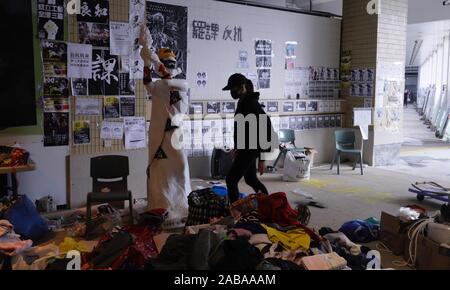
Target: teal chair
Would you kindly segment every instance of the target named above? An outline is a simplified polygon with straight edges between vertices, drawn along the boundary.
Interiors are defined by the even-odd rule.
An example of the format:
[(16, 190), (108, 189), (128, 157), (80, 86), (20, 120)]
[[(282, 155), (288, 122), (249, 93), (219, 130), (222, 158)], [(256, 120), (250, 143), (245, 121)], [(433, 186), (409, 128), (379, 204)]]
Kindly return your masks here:
[(354, 130), (336, 130), (335, 133), (335, 139), (336, 149), (334, 153), (333, 158), (331, 165), (330, 170), (332, 170), (335, 162), (337, 163), (337, 170), (338, 176), (340, 173), (340, 159), (341, 153), (344, 153), (352, 155), (357, 155), (358, 157), (353, 166), (353, 170), (355, 170), (358, 160), (360, 163), (361, 175), (363, 175), (362, 149), (356, 148), (356, 135)]
[(297, 148), (295, 144), (295, 131), (290, 129), (280, 129), (278, 133), (278, 137), (280, 144), (279, 148), (280, 152), (277, 158), (272, 166), (268, 166), (267, 168), (269, 172), (274, 171), (278, 163), (282, 158), (283, 161), (285, 157), (287, 153), (287, 152), (291, 151), (297, 153), (305, 153), (305, 148)]

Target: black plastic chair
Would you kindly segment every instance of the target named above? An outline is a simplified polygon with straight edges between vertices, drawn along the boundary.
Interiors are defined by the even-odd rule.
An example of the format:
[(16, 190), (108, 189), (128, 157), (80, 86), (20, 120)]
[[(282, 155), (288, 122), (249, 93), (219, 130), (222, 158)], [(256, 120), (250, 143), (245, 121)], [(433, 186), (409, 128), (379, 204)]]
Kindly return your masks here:
[(86, 236), (88, 236), (91, 230), (92, 220), (91, 206), (95, 203), (105, 203), (121, 201), (129, 201), (130, 223), (133, 224), (133, 211), (132, 194), (127, 185), (127, 178), (129, 174), (129, 164), (128, 157), (124, 156), (109, 155), (91, 158), (90, 171), (90, 175), (93, 179), (92, 192), (87, 194), (87, 199), (86, 210), (87, 214), (86, 229)]

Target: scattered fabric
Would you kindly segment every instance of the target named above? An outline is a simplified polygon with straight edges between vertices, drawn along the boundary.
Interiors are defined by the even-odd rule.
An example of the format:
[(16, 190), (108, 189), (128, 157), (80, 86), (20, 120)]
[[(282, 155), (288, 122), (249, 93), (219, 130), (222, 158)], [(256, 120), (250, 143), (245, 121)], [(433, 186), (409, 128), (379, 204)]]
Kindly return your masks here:
[(259, 250), (254, 246), (250, 244), (246, 238), (243, 237), (239, 237), (235, 240), (227, 240), (223, 241), (218, 249), (211, 255), (210, 262), (212, 270), (221, 271), (231, 271), (229, 270), (238, 271), (255, 270), (258, 264), (260, 264), (263, 259), (263, 257)]
[(205, 224), (209, 223), (211, 218), (229, 216), (229, 211), (227, 207), (227, 198), (216, 195), (209, 187), (205, 189), (199, 190), (191, 192), (188, 197), (188, 202), (189, 206), (188, 213), (188, 218), (185, 226)]
[(352, 242), (359, 243), (367, 243), (378, 239), (379, 235), (380, 227), (361, 220), (353, 220), (343, 224), (339, 230), (341, 232), (345, 234)]
[(81, 243), (80, 243), (69, 237), (65, 237), (64, 241), (59, 245), (59, 250), (60, 254), (65, 254), (72, 250), (75, 250), (81, 252), (90, 252), (88, 247), (87, 247)]
[(231, 230), (228, 232), (228, 238), (232, 240), (234, 240), (238, 238), (239, 237), (243, 237), (249, 239), (251, 238), (252, 234), (252, 232), (248, 230), (240, 228), (236, 228)]
[(302, 265), (308, 270), (339, 270), (345, 268), (347, 264), (347, 262), (344, 258), (340, 257), (337, 253), (333, 252), (334, 253), (304, 257), (302, 260)]
[(21, 240), (19, 235), (14, 232), (14, 227), (9, 221), (5, 220), (0, 220), (0, 252), (8, 256), (12, 256), (16, 255), (25, 250), (31, 247), (33, 243), (31, 240)]
[(49, 262), (59, 256), (59, 248), (54, 243), (43, 246), (39, 246), (30, 248), (17, 255), (13, 257), (11, 262), (12, 266), (12, 270), (44, 270), (47, 266)]
[(212, 251), (216, 249), (224, 238), (224, 236), (221, 236), (206, 229), (202, 229), (197, 235), (182, 235), (174, 234), (168, 237), (158, 257), (150, 259), (150, 260), (146, 267), (147, 269), (162, 270), (207, 270), (210, 268), (209, 261), (209, 257)]
[(263, 224), (261, 225), (266, 229), (269, 239), (274, 243), (279, 243), (284, 248), (288, 250), (298, 250), (296, 249), (308, 250), (310, 246), (311, 240), (310, 236), (301, 228), (284, 232), (279, 231)]
[(274, 193), (268, 196), (262, 196), (258, 198), (258, 211), (261, 222), (276, 223), (282, 226), (300, 225), (300, 223), (297, 219), (298, 215), (298, 212), (291, 208), (284, 192), (277, 192), (279, 193)]

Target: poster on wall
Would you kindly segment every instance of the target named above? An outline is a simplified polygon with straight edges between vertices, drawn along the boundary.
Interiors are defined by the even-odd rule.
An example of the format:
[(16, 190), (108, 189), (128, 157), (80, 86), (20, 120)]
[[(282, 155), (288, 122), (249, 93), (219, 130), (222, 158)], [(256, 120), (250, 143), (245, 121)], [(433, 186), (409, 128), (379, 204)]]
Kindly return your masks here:
[(69, 100), (66, 96), (66, 98), (62, 97), (53, 97), (51, 98), (45, 98), (43, 99), (44, 105), (44, 112), (68, 112), (69, 110)]
[(206, 87), (207, 85), (208, 76), (207, 72), (197, 72), (196, 77), (196, 81), (197, 87)]
[(286, 44), (285, 61), (285, 70), (293, 70), (295, 67), (296, 51), (296, 47), (298, 44), (297, 42), (293, 41), (289, 41), (284, 44)]
[(283, 112), (294, 112), (294, 102), (284, 102), (283, 105)]
[(76, 78), (75, 79), (71, 79), (71, 88), (72, 96), (85, 96), (89, 95), (88, 84), (88, 79)]
[(270, 69), (259, 69), (257, 70), (258, 80), (258, 89), (270, 89), (271, 71)]
[(135, 95), (135, 81), (134, 79), (130, 79), (130, 74), (128, 73), (120, 73), (119, 76), (119, 93), (120, 95), (133, 96)]
[(189, 114), (193, 115), (194, 114), (203, 114), (203, 103), (201, 102), (192, 102), (189, 107)]
[(135, 107), (136, 99), (135, 97), (121, 96), (120, 99), (120, 116), (123, 117), (134, 117), (135, 115)]
[(257, 56), (256, 59), (256, 67), (259, 68), (271, 68), (272, 66), (272, 57), (270, 56)]
[(278, 106), (278, 102), (276, 101), (268, 101), (267, 104), (267, 111), (270, 113), (275, 113), (279, 111)]
[(296, 111), (301, 112), (305, 112), (306, 110), (306, 101), (297, 101), (296, 104)]
[[(104, 50), (103, 59), (98, 63), (97, 61), (96, 65), (101, 65), (102, 69), (102, 74), (100, 78), (104, 81), (105, 91), (105, 95), (119, 95), (120, 91), (119, 80), (119, 60), (117, 56), (110, 55), (109, 50)], [(94, 68), (93, 64), (93, 73), (96, 69), (99, 73), (99, 67)]]
[(42, 49), (43, 71), (44, 76), (63, 76), (63, 77), (67, 76), (67, 47), (66, 43), (43, 40), (41, 43)]
[[(176, 55), (178, 67), (181, 69), (181, 73), (174, 78), (180, 79), (186, 79), (187, 67), (187, 33), (188, 11), (187, 7), (154, 2), (146, 2), (147, 24), (153, 39), (153, 44), (152, 49), (157, 52), (161, 48), (166, 47), (172, 49)], [(156, 74), (153, 77), (158, 78)]]
[(69, 113), (44, 113), (44, 146), (48, 147), (49, 146), (65, 146), (69, 144)]
[(124, 119), (124, 123), (125, 145), (125, 149), (129, 150), (132, 149), (146, 148), (146, 122), (144, 117), (129, 117)]
[(78, 96), (75, 100), (75, 114), (78, 115), (96, 116), (101, 114), (101, 100), (96, 98), (78, 98)]
[(124, 126), (123, 122), (117, 122), (103, 121), (101, 126), (100, 137), (101, 139), (110, 140), (122, 140), (123, 138), (124, 130)]
[[(141, 49), (138, 43), (140, 32), (140, 28), (143, 23), (145, 23), (145, 14), (146, 0), (129, 0), (129, 21), (131, 49), (132, 49), (131, 53), (128, 59), (129, 66), (126, 67), (129, 68), (130, 79), (143, 79), (144, 62), (140, 56), (140, 51)], [(127, 59), (124, 56), (123, 59)]]
[(212, 101), (211, 102), (207, 102), (207, 113), (210, 114), (216, 114), (220, 113), (220, 102)]
[(272, 42), (271, 40), (263, 39), (256, 39), (255, 42), (255, 55), (272, 56)]
[(105, 87), (103, 77), (103, 50), (98, 49), (94, 49), (92, 53), (92, 78), (88, 80), (89, 92), (90, 95), (105, 95)]
[(90, 120), (80, 120), (78, 121), (74, 121), (73, 124), (73, 144), (76, 145), (84, 145), (92, 143), (91, 142), (91, 141)]
[(104, 97), (103, 105), (104, 117), (105, 119), (112, 118), (119, 118), (120, 116), (120, 102), (119, 97), (113, 96), (107, 96), (109, 97)]
[(351, 70), (352, 64), (352, 54), (351, 50), (347, 50), (342, 52), (341, 58), (340, 69), (340, 75), (342, 83), (342, 87), (343, 89), (347, 89), (349, 88), (352, 77), (352, 68)]
[(68, 97), (69, 95), (69, 84), (67, 79), (66, 78), (54, 77), (44, 77), (43, 89), (44, 97)]
[(79, 43), (84, 44), (89, 44), (96, 47), (101, 47), (110, 48), (110, 37), (109, 26), (108, 24), (100, 23), (82, 22), (78, 22), (78, 27)]
[(316, 101), (309, 101), (307, 104), (307, 111), (310, 112), (317, 112), (318, 110), (318, 102)]
[(248, 57), (248, 52), (245, 50), (240, 50), (239, 53), (237, 65), (238, 70), (239, 69), (247, 69), (249, 68)]
[(235, 111), (235, 106), (236, 106), (235, 102), (223, 102), (222, 105), (222, 112), (225, 113), (234, 113)]
[(92, 46), (90, 45), (77, 44), (73, 43), (67, 43), (67, 55), (68, 73), (67, 71), (68, 78), (81, 78), (88, 79), (92, 78)]
[(122, 22), (110, 21), (110, 47), (111, 55), (126, 56), (130, 56), (132, 49), (132, 44), (130, 31), (130, 24), (126, 22)]
[(42, 39), (57, 40), (63, 40), (64, 36), (64, 0), (38, 0), (37, 8), (38, 24), (38, 37)]
[(77, 21), (80, 22), (103, 23), (108, 23), (109, 19), (109, 1), (105, 0), (82, 0), (81, 5), (80, 14), (77, 14)]

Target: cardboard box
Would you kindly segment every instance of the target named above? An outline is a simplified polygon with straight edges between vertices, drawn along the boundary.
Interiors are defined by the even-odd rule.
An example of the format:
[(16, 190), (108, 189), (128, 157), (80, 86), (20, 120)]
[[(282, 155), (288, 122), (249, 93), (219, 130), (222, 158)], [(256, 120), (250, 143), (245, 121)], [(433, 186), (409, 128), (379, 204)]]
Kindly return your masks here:
[(380, 235), (379, 240), (383, 243), (392, 251), (394, 255), (401, 255), (404, 253), (405, 245), (405, 241), (407, 238), (407, 231), (412, 222), (405, 222), (398, 218), (398, 217), (382, 211), (381, 217), (380, 224)]
[(422, 235), (418, 239), (416, 266), (417, 270), (450, 270), (450, 254), (448, 250), (444, 250), (439, 244), (426, 237)]

